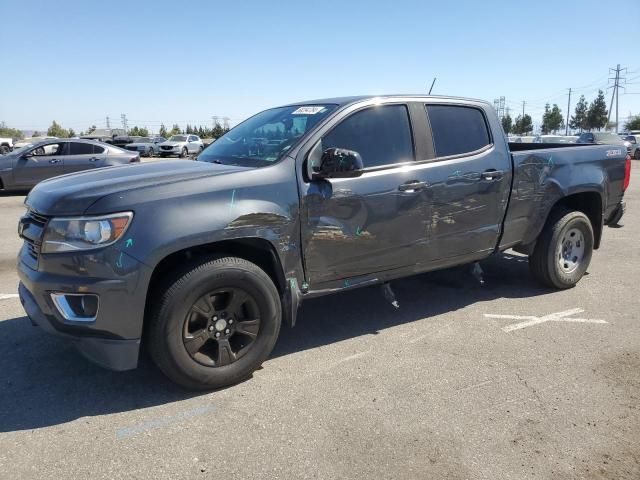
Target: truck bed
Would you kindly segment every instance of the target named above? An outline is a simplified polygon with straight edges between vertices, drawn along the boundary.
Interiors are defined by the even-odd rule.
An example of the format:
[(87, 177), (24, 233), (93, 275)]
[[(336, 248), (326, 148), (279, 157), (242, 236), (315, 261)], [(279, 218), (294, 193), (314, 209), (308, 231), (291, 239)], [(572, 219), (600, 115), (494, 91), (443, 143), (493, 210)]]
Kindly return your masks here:
[[(622, 199), (626, 152), (625, 146), (615, 145), (509, 143), (513, 166), (512, 193), (504, 224), (504, 233), (500, 243), (500, 250), (518, 245), (527, 245), (533, 243), (542, 229), (551, 208), (556, 202), (565, 197), (574, 196), (577, 202), (592, 202), (592, 206), (605, 224)], [(600, 239), (596, 236), (596, 246)], [(594, 225), (594, 231), (599, 227)]]

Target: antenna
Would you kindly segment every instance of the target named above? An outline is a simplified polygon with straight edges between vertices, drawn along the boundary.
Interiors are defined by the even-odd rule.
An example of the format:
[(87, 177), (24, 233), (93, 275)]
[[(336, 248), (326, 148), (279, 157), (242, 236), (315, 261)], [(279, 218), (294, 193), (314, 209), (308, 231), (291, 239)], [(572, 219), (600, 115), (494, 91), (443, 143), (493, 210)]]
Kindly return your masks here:
[(429, 95), (431, 95), (433, 88), (437, 79), (437, 77), (434, 77), (430, 88), (428, 94)]

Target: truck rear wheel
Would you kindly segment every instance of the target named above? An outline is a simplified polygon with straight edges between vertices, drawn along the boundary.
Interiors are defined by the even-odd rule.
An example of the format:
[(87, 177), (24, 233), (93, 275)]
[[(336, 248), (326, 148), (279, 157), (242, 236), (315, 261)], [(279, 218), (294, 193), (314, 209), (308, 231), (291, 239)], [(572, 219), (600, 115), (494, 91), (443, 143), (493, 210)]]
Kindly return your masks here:
[(279, 294), (270, 277), (256, 265), (243, 259), (234, 257), (210, 257), (178, 274), (151, 302), (158, 303), (152, 314), (148, 338), (151, 357), (165, 375), (178, 384), (191, 389), (208, 389), (224, 387), (240, 382), (250, 376), (270, 354), (278, 337), (281, 321), (281, 307)]
[(575, 286), (587, 270), (592, 256), (594, 241), (593, 229), (589, 218), (582, 212), (563, 209), (557, 211), (551, 215), (538, 239), (533, 252), (529, 259), (530, 270), (535, 278), (544, 285), (552, 288), (565, 289)]

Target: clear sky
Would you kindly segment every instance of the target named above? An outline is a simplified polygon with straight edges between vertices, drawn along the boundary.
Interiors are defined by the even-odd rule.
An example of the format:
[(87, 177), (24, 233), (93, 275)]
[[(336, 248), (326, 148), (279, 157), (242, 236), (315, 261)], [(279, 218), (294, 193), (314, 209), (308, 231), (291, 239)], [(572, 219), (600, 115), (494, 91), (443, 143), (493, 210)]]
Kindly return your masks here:
[(0, 100), (0, 120), (13, 128), (46, 129), (53, 119), (80, 132), (93, 124), (104, 128), (107, 114), (116, 126), (125, 112), (130, 124), (157, 130), (159, 124), (211, 124), (211, 116), (230, 117), (233, 124), (266, 107), (307, 99), (356, 94), (425, 93), (434, 77), (438, 77), (433, 93), (474, 97), (490, 100), (504, 95), (514, 115), (524, 107), (537, 124), (546, 101), (557, 102), (565, 114), (568, 87), (574, 88), (573, 105), (581, 92), (591, 101), (599, 87), (606, 90), (608, 69), (619, 63), (628, 69), (628, 94), (619, 96), (621, 117), (640, 113), (640, 84), (640, 56), (638, 52), (640, 25), (640, 0), (593, 1), (589, 0), (541, 0), (525, 2), (480, 0), (396, 1), (389, 2), (336, 0), (205, 1), (76, 1), (2, 0)]

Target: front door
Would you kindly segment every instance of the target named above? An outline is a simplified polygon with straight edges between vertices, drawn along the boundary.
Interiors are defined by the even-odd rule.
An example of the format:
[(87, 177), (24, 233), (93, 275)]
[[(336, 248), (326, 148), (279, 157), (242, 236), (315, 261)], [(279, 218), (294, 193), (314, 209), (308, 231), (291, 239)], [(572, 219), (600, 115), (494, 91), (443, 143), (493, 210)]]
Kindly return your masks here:
[(322, 288), (322, 283), (340, 281), (346, 286), (373, 279), (376, 273), (400, 269), (414, 264), (416, 252), (426, 241), (424, 190), (419, 172), (412, 170), (411, 165), (415, 157), (410, 121), (407, 106), (403, 104), (385, 104), (370, 107), (354, 112), (340, 122), (321, 138), (319, 151), (334, 147), (357, 151), (361, 155), (365, 169), (362, 176), (355, 178), (318, 180), (303, 184), (302, 205), (303, 218), (302, 234), (305, 269), (311, 288)]
[(16, 159), (13, 174), (15, 185), (19, 187), (29, 188), (34, 186), (41, 181), (60, 175), (64, 174), (64, 161), (66, 157), (66, 142), (53, 142), (55, 143), (39, 144), (33, 148), (25, 152), (25, 154)]

